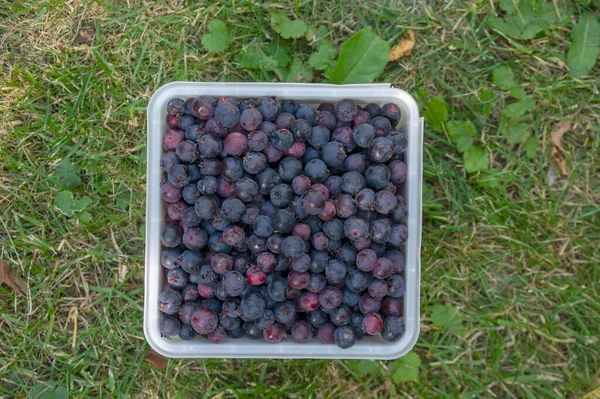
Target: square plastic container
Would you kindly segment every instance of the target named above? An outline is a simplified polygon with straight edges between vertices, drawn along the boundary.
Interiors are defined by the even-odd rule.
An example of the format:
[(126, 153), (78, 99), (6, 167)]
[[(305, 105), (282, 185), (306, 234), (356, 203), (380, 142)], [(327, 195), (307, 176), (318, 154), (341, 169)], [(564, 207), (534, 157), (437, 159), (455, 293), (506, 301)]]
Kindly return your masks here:
[[(422, 209), (422, 147), (423, 125), (416, 102), (410, 94), (386, 84), (347, 85), (270, 83), (215, 83), (173, 82), (160, 87), (150, 99), (147, 110), (147, 182), (144, 326), (145, 337), (154, 350), (164, 356), (174, 358), (287, 358), (350, 359), (395, 359), (404, 355), (415, 345), (419, 334), (420, 256)], [(408, 239), (405, 245), (406, 267), (404, 273), (406, 292), (404, 296), (404, 318), (407, 331), (398, 342), (389, 343), (378, 337), (360, 339), (352, 348), (342, 349), (334, 345), (321, 344), (316, 338), (309, 343), (297, 343), (290, 339), (285, 340), (278, 344), (270, 344), (261, 340), (243, 339), (228, 339), (219, 345), (202, 338), (185, 341), (176, 337), (170, 338), (161, 337), (158, 326), (159, 320), (158, 297), (163, 285), (163, 274), (160, 258), (161, 245), (159, 237), (166, 209), (160, 194), (160, 185), (162, 173), (159, 163), (163, 152), (162, 138), (168, 129), (165, 121), (167, 102), (174, 97), (185, 99), (199, 95), (232, 96), (243, 98), (273, 95), (280, 99), (291, 99), (306, 103), (336, 102), (342, 99), (352, 99), (362, 105), (373, 102), (381, 104), (392, 102), (400, 107), (402, 116), (397, 130), (407, 134), (408, 146), (405, 156), (408, 172), (403, 194), (407, 203), (408, 213)]]

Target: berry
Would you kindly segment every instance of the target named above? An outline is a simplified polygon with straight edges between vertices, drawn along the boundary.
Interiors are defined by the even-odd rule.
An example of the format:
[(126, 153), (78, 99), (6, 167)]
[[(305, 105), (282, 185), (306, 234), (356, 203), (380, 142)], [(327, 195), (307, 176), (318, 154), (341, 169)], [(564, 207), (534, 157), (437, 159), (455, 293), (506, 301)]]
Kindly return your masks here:
[(311, 328), (309, 324), (306, 320), (296, 320), (292, 326), (291, 333), (294, 340), (300, 343), (308, 342), (312, 339), (313, 335)]
[(282, 325), (278, 323), (274, 323), (274, 324), (264, 330), (263, 331), (263, 337), (266, 342), (271, 343), (278, 343), (282, 341), (285, 337), (285, 330)]
[(381, 108), (380, 115), (387, 118), (390, 122), (391, 122), (392, 126), (396, 126), (400, 121), (401, 117), (401, 113), (399, 108), (396, 104), (390, 103), (386, 103), (388, 104), (384, 104)]
[(379, 311), (381, 307), (381, 302), (372, 297), (368, 294), (363, 294), (359, 300), (359, 308), (362, 313), (366, 315), (368, 313), (375, 313)]
[(161, 232), (160, 239), (162, 244), (166, 247), (176, 247), (180, 245), (182, 241), (182, 236), (181, 229), (177, 225), (173, 224), (168, 224), (164, 226)]
[(337, 288), (332, 286), (328, 286), (322, 290), (319, 294), (319, 300), (322, 309), (326, 311), (335, 309), (342, 304), (343, 298), (342, 292)]
[(240, 111), (238, 107), (230, 103), (220, 103), (216, 108), (214, 114), (216, 119), (222, 127), (230, 128), (236, 125), (240, 120)]
[(243, 298), (241, 302), (242, 317), (243, 317), (249, 321), (258, 319), (264, 312), (265, 308), (265, 303), (261, 296), (255, 293), (251, 293)]
[(303, 119), (307, 121), (311, 126), (315, 126), (317, 122), (318, 118), (319, 112), (311, 106), (309, 105), (301, 105), (298, 110), (297, 110), (295, 115), (297, 119)]
[(200, 227), (192, 227), (187, 229), (183, 236), (182, 241), (185, 246), (190, 249), (195, 250), (199, 250), (205, 247), (208, 242), (208, 235), (205, 230)]
[(239, 296), (242, 294), (245, 288), (245, 279), (240, 272), (231, 270), (225, 273), (222, 279), (222, 284), (223, 288), (227, 295), (234, 297)]
[(383, 321), (381, 317), (378, 313), (369, 313), (364, 316), (362, 323), (362, 329), (366, 334), (373, 335), (377, 335), (382, 331), (383, 327)]
[(390, 160), (394, 154), (394, 150), (393, 143), (385, 137), (376, 137), (372, 142), (370, 146), (368, 151), (369, 157), (373, 162), (386, 162)]
[(371, 124), (365, 123), (354, 128), (353, 133), (353, 139), (357, 146), (364, 148), (368, 148), (374, 140), (375, 136), (375, 128)]
[(338, 216), (345, 219), (350, 217), (356, 213), (358, 209), (353, 198), (347, 194), (339, 194), (336, 200), (336, 212)]
[(357, 116), (358, 112), (358, 106), (354, 101), (347, 99), (339, 101), (336, 106), (335, 111), (337, 119), (343, 122), (349, 122), (353, 120)]
[(374, 267), (377, 260), (377, 254), (371, 249), (364, 249), (357, 254), (356, 265), (359, 269), (365, 272), (370, 272)]
[(327, 344), (331, 344), (335, 343), (334, 338), (334, 334), (336, 330), (336, 327), (331, 323), (323, 323), (319, 328), (317, 333), (317, 337), (318, 337), (321, 343)]
[[(398, 317), (402, 315), (403, 311), (403, 301), (399, 298), (395, 298), (388, 296), (383, 299), (382, 303), (381, 312), (386, 316), (393, 316)], [(380, 280), (373, 280), (376, 281), (382, 281)]]
[(248, 146), (251, 151), (261, 151), (266, 148), (268, 143), (268, 139), (267, 134), (262, 131), (258, 130), (256, 131), (252, 131), (248, 136), (247, 140)]
[(403, 321), (397, 317), (386, 317), (383, 321), (383, 327), (381, 333), (381, 337), (386, 341), (391, 342), (395, 342), (399, 340), (404, 334), (405, 330), (405, 325)]
[(262, 114), (255, 108), (248, 108), (243, 111), (240, 116), (239, 122), (242, 128), (248, 131), (255, 131), (260, 128), (263, 120)]
[(317, 125), (319, 126), (315, 126), (311, 129), (311, 133), (308, 139), (309, 144), (318, 149), (322, 148), (330, 141), (331, 135), (330, 131), (324, 126)]
[(274, 314), (277, 322), (285, 325), (293, 322), (296, 318), (296, 307), (292, 301), (287, 300), (277, 304), (274, 309)]
[(175, 316), (166, 314), (162, 314), (159, 320), (159, 332), (164, 336), (168, 337), (178, 335), (180, 331), (181, 327), (181, 323), (179, 319)]
[(166, 289), (159, 294), (158, 306), (160, 311), (167, 314), (174, 314), (178, 312), (181, 306), (182, 302), (182, 298), (181, 294), (177, 291), (173, 289)]
[(267, 121), (271, 121), (275, 120), (280, 111), (280, 103), (275, 97), (272, 96), (268, 97), (261, 97), (256, 108), (260, 113), (262, 115), (263, 119)]
[(349, 348), (355, 344), (356, 339), (356, 335), (353, 329), (349, 326), (342, 326), (336, 328), (333, 336), (335, 344), (339, 347), (343, 349)]
[(330, 171), (327, 168), (326, 164), (320, 159), (313, 159), (306, 163), (304, 170), (304, 174), (309, 178), (310, 178), (313, 183), (324, 183), (330, 175)]
[(248, 152), (248, 141), (246, 135), (242, 133), (234, 132), (228, 134), (225, 138), (223, 142), (223, 148), (228, 154), (236, 156), (240, 156)]
[(204, 335), (212, 333), (216, 329), (218, 325), (218, 320), (217, 316), (213, 310), (206, 308), (200, 308), (192, 315), (191, 324), (194, 330), (200, 334)]
[(202, 120), (206, 120), (212, 117), (215, 113), (215, 109), (217, 106), (217, 104), (213, 97), (207, 96), (200, 96), (195, 98), (191, 104), (191, 108), (195, 115)]
[(341, 188), (343, 192), (352, 195), (354, 195), (366, 187), (366, 181), (364, 176), (358, 172), (353, 171), (345, 173), (342, 177)]
[(330, 312), (330, 319), (333, 324), (337, 326), (342, 326), (346, 325), (350, 323), (351, 315), (351, 310), (346, 306), (342, 305), (335, 309)]

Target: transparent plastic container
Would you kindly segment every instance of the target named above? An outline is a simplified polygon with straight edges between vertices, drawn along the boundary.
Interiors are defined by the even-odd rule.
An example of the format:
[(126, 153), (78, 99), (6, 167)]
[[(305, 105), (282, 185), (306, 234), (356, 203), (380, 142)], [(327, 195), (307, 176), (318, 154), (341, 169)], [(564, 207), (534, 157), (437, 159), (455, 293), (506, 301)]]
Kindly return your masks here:
[[(272, 83), (219, 83), (173, 82), (160, 87), (150, 99), (147, 109), (147, 175), (144, 331), (147, 341), (154, 350), (164, 356), (174, 358), (287, 358), (350, 359), (396, 359), (409, 352), (416, 342), (419, 334), (420, 259), (422, 210), (422, 149), (423, 121), (420, 117), (416, 102), (409, 93), (386, 84), (344, 85)], [(173, 337), (161, 337), (158, 326), (159, 320), (158, 297), (164, 282), (160, 256), (161, 246), (159, 237), (166, 209), (160, 194), (160, 185), (162, 173), (159, 163), (163, 151), (162, 138), (168, 129), (165, 121), (167, 102), (175, 96), (184, 99), (198, 95), (231, 96), (242, 98), (273, 95), (281, 99), (291, 99), (306, 103), (336, 102), (344, 98), (352, 99), (362, 105), (373, 102), (381, 104), (392, 102), (400, 107), (402, 115), (398, 130), (407, 134), (408, 146), (405, 156), (408, 174), (403, 193), (408, 207), (408, 238), (403, 251), (406, 257), (406, 267), (403, 273), (406, 284), (406, 292), (404, 296), (404, 318), (407, 331), (398, 342), (389, 343), (378, 337), (365, 337), (350, 348), (342, 349), (334, 345), (322, 344), (315, 338), (309, 343), (297, 343), (290, 339), (274, 344), (248, 338), (228, 339), (220, 344), (215, 344), (201, 337), (186, 341)]]

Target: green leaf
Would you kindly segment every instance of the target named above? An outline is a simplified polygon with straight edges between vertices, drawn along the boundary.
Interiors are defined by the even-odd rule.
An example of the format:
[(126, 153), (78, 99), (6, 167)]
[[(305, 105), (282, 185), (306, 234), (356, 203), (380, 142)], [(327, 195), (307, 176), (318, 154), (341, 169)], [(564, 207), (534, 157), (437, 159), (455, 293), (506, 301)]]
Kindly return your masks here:
[(527, 139), (523, 145), (526, 152), (526, 155), (528, 159), (534, 158), (537, 153), (539, 146), (539, 141), (537, 138), (533, 137), (528, 139)]
[[(455, 308), (442, 305), (435, 305), (432, 310), (431, 318), (434, 325), (445, 329), (451, 332), (460, 333), (464, 333), (464, 328), (462, 325), (462, 317), (458, 313), (457, 309)], [(488, 177), (496, 174), (487, 173), (483, 176), (486, 181)], [(497, 179), (498, 178), (494, 177), (495, 183), (497, 186)], [(489, 184), (491, 182), (487, 181), (485, 182)]]
[(311, 68), (304, 65), (302, 61), (299, 57), (294, 57), (289, 69), (286, 79), (287, 82), (310, 82), (312, 79), (312, 72)]
[(287, 50), (283, 43), (278, 40), (270, 43), (265, 47), (265, 52), (275, 61), (276, 67), (280, 67), (282, 68), (287, 66), (290, 62), (290, 58)]
[(518, 118), (528, 112), (532, 111), (535, 106), (535, 100), (529, 96), (522, 99), (521, 101), (514, 103), (508, 105), (505, 110), (505, 115), (509, 118), (514, 119)]
[(286, 39), (291, 38), (297, 38), (303, 36), (308, 32), (309, 28), (303, 20), (299, 19), (293, 21), (289, 19), (282, 13), (271, 13), (270, 17), (271, 25), (276, 32), (281, 36)]
[(512, 71), (509, 67), (505, 66), (500, 66), (493, 71), (493, 83), (500, 88), (504, 90), (507, 90), (517, 86), (517, 83), (515, 82), (514, 75)]
[(88, 212), (87, 211), (83, 211), (77, 214), (77, 218), (84, 224), (88, 224), (89, 223), (93, 220), (93, 216)]
[(427, 121), (435, 130), (442, 131), (445, 123), (448, 121), (448, 108), (446, 103), (444, 99), (440, 97), (433, 97), (431, 100), (425, 103), (425, 108), (423, 114)]
[(382, 73), (387, 63), (389, 50), (390, 49), (388, 43), (375, 34), (370, 27), (365, 27), (350, 37), (341, 47), (338, 60), (335, 66), (325, 72), (325, 76), (333, 83), (340, 84), (363, 83), (370, 83)]
[(331, 67), (334, 61), (336, 51), (332, 44), (327, 40), (323, 40), (319, 42), (319, 46), (318, 51), (311, 54), (309, 61), (310, 66), (317, 70), (325, 70)]
[(392, 380), (397, 384), (401, 382), (408, 381), (413, 381), (418, 379), (419, 371), (419, 367), (421, 363), (420, 357), (414, 352), (410, 352), (401, 358), (396, 362), (397, 366), (393, 372), (392, 376)]
[(473, 144), (473, 138), (476, 137), (476, 129), (473, 123), (469, 121), (452, 121), (448, 122), (446, 127), (451, 140), (456, 144), (457, 148), (460, 152), (464, 152), (470, 148)]
[(514, 87), (510, 89), (511, 96), (519, 100), (523, 99), (525, 96), (526, 95), (525, 90), (524, 88), (519, 86), (520, 87)]
[(260, 69), (261, 63), (261, 55), (255, 43), (254, 44), (241, 51), (239, 55), (237, 56), (237, 60), (242, 68), (247, 69)]
[(73, 193), (69, 191), (60, 191), (56, 196), (54, 200), (54, 204), (61, 212), (67, 216), (73, 216)]
[(435, 305), (432, 309), (431, 319), (434, 324), (439, 327), (445, 327), (453, 322), (458, 311), (454, 308), (442, 305)]
[(355, 360), (357, 361), (352, 361), (349, 365), (355, 372), (361, 376), (364, 376), (378, 372), (382, 369), (378, 362), (369, 360)]
[(78, 212), (83, 211), (87, 206), (93, 202), (89, 197), (85, 196), (84, 196), (78, 200), (74, 201), (72, 207), (73, 211)]
[(65, 188), (70, 189), (74, 189), (81, 184), (81, 180), (78, 174), (79, 170), (77, 167), (68, 160), (63, 160), (56, 168), (54, 176), (59, 184)]
[[(480, 175), (477, 180), (480, 185), (487, 188), (496, 188), (499, 184), (500, 173), (496, 171), (492, 170), (488, 170), (486, 171), (482, 171)], [(464, 333), (465, 329), (460, 323), (462, 319), (455, 323), (451, 326), (450, 330), (460, 335)]]
[(132, 201), (132, 198), (131, 193), (126, 191), (121, 193), (117, 195), (115, 201), (118, 208), (123, 210), (127, 209), (130, 205)]
[(225, 23), (219, 20), (212, 20), (208, 25), (208, 31), (211, 33), (206, 33), (202, 36), (201, 40), (202, 44), (208, 51), (221, 52), (225, 51), (229, 45), (231, 41), (230, 35), (229, 34)]
[(535, 37), (547, 27), (547, 23), (532, 7), (530, 0), (513, 1), (511, 5), (508, 1), (502, 3), (510, 10), (504, 18), (492, 18), (487, 20), (487, 24), (492, 28), (514, 39), (528, 40)]
[(56, 386), (56, 382), (49, 382), (47, 383), (39, 383), (34, 386), (31, 391), (29, 397), (31, 399), (68, 399), (68, 391), (66, 387), (60, 386)]
[(499, 5), (501, 9), (508, 13), (512, 13), (516, 10), (518, 6), (519, 0), (500, 0)]
[(508, 126), (506, 128), (506, 132), (505, 134), (507, 138), (508, 143), (512, 145), (524, 142), (528, 138), (530, 134), (528, 130), (528, 125), (524, 123), (518, 123), (508, 122)]
[(571, 32), (572, 40), (567, 56), (567, 65), (569, 66), (571, 75), (576, 78), (580, 78), (588, 75), (594, 66), (598, 57), (600, 46), (600, 24), (595, 16), (590, 14), (581, 16)]
[(463, 153), (463, 159), (465, 168), (468, 173), (473, 173), (479, 171), (488, 169), (489, 165), (489, 155), (487, 149), (482, 148), (475, 146), (473, 146)]

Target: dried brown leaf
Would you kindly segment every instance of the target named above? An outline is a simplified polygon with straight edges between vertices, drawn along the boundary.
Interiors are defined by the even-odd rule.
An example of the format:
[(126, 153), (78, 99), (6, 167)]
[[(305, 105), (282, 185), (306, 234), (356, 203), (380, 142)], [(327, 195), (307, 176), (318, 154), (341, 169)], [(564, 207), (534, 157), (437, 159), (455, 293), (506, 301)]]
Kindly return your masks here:
[(10, 268), (10, 266), (7, 261), (0, 260), (0, 282), (4, 283), (10, 287), (19, 294), (24, 295), (27, 289), (27, 285), (26, 281), (22, 278), (13, 274)]
[(150, 364), (156, 368), (163, 369), (167, 367), (168, 363), (168, 359), (165, 358), (156, 352), (154, 350), (150, 349), (147, 354), (145, 358), (145, 360), (149, 362)]
[(395, 61), (411, 54), (412, 50), (415, 46), (415, 36), (414, 32), (409, 28), (406, 33), (409, 37), (408, 39), (402, 38), (399, 44), (393, 47), (389, 52), (388, 61)]
[(551, 153), (552, 157), (556, 163), (560, 170), (562, 176), (567, 176), (566, 157), (566, 152), (561, 144), (562, 139), (565, 133), (571, 130), (573, 124), (572, 119), (578, 113), (573, 113), (575, 114), (570, 115), (564, 120), (556, 124), (554, 130), (551, 132), (550, 141), (552, 145)]

